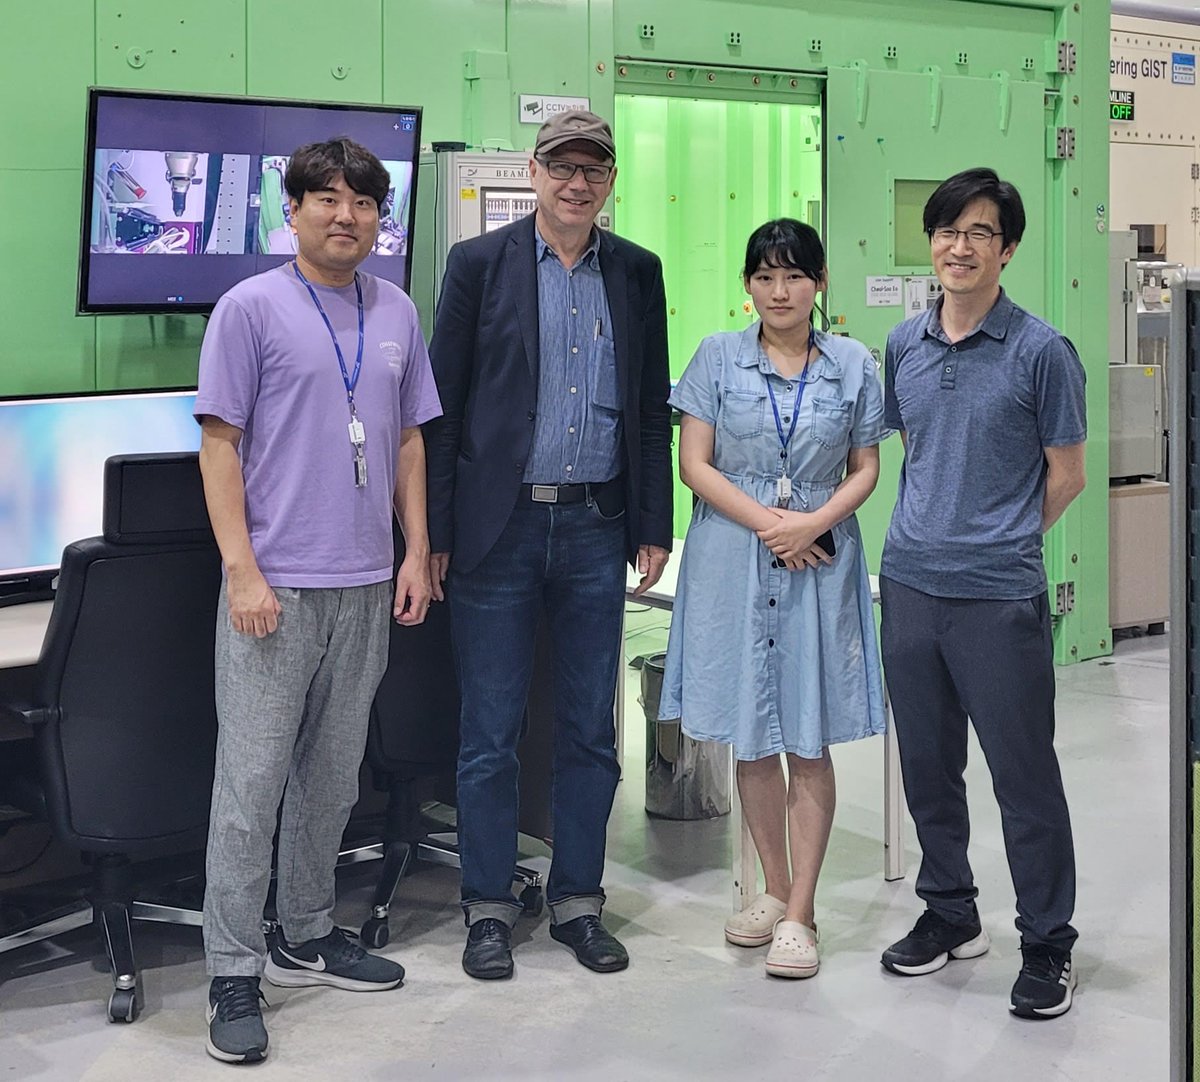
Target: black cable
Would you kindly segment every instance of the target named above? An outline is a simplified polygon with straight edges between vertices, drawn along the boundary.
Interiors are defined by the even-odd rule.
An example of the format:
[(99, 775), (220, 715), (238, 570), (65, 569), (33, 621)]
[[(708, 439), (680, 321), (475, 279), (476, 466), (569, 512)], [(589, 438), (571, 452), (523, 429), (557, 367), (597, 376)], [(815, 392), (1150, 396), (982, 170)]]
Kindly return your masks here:
[(0, 868), (0, 877), (9, 877), (21, 873), (34, 865), (45, 856), (53, 841), (53, 833), (51, 832), (41, 849), (32, 857), (24, 863), (18, 865), (10, 868)]

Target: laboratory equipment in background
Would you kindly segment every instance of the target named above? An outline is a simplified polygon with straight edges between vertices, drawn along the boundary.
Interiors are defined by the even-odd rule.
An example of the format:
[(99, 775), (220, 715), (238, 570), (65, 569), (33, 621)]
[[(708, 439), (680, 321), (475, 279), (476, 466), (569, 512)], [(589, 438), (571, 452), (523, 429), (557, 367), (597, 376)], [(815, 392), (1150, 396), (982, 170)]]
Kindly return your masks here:
[(1167, 398), (1164, 384), (1170, 311), (1170, 282), (1177, 265), (1139, 260), (1138, 232), (1116, 230), (1110, 234), (1109, 493), (1109, 623), (1115, 629), (1142, 626), (1161, 632), (1169, 612), (1169, 570), (1170, 490), (1165, 471), (1167, 447)]
[(1110, 360), (1109, 379), (1110, 437), (1109, 480), (1127, 482), (1145, 478), (1165, 480), (1167, 403), (1165, 385), (1166, 346), (1170, 312), (1170, 280), (1179, 265), (1138, 260), (1138, 234), (1134, 231), (1115, 231), (1110, 234)]

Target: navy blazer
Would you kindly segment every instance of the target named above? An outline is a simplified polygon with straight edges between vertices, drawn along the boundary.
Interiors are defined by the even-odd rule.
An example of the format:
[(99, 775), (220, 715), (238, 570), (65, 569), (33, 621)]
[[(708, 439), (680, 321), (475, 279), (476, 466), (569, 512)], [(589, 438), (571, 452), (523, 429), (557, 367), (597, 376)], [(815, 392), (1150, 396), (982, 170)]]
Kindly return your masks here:
[[(449, 253), (435, 319), (430, 355), (444, 414), (424, 426), (428, 471), (428, 511), (431, 552), (451, 552), (451, 566), (464, 571), (473, 570), (493, 547), (514, 509), (533, 438), (538, 393), (539, 325), (534, 214), (486, 235), (455, 244)], [(665, 294), (659, 257), (634, 244), (601, 229), (599, 259), (613, 327), (618, 385), (623, 415), (627, 550), (631, 563), (642, 543), (671, 548), (673, 491)]]

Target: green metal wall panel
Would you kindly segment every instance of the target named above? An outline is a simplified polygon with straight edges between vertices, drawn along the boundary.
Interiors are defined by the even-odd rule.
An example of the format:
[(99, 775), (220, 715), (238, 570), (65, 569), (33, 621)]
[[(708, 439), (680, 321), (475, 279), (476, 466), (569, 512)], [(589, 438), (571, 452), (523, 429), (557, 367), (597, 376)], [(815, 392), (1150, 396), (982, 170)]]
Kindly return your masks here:
[(370, 103), (381, 102), (383, 85), (382, 24), (382, 0), (342, 0), (333, 7), (302, 0), (253, 0), (246, 5), (247, 93), (262, 96)]
[(96, 340), (95, 385), (97, 390), (120, 390), (195, 385), (199, 351), (205, 324), (204, 317), (198, 315), (166, 314), (157, 316), (123, 317), (96, 317)]
[[(477, 50), (500, 53), (506, 50), (505, 0), (388, 0), (383, 7), (382, 47), (384, 60), (383, 101), (393, 104), (419, 104), (423, 105), (422, 136), (426, 143), (463, 139), (466, 84), (463, 76), (464, 54)], [(445, 48), (429, 48), (430, 29), (447, 43)]]
[[(928, 65), (940, 65), (948, 73), (985, 77), (998, 68), (1020, 73), (1027, 57), (1041, 70), (1045, 41), (1053, 32), (1054, 14), (1005, 4), (971, 2), (967, 0), (914, 0), (909, 4), (889, 0), (841, 0), (837, 3), (797, 0), (688, 0), (614, 0), (614, 39), (616, 56), (653, 60), (696, 62), (720, 66), (758, 66), (788, 70), (820, 70), (861, 57), (878, 69), (914, 71)], [(730, 44), (730, 34), (739, 35), (738, 44)], [(643, 36), (646, 26), (652, 27), (652, 37)]]
[[(0, 144), (7, 150), (0, 162), (6, 169), (79, 169), (84, 147), (84, 107), (86, 87), (93, 82), (95, 41), (92, 0), (44, 0), (38, 3), (4, 4), (3, 32), (0, 36)], [(30, 244), (42, 225), (29, 215)]]
[(78, 239), (78, 211), (81, 181), (78, 169), (58, 170), (0, 170), (0, 203), (8, 212), (0, 216), (0, 310), (0, 394), (9, 395), (67, 392), (92, 388), (94, 377), (94, 320), (74, 317)]
[(246, 76), (245, 0), (207, 0), (202, 4), (164, 3), (160, 0), (96, 0), (96, 81), (98, 85), (144, 89), (170, 89), (179, 91), (239, 94), (245, 92)]

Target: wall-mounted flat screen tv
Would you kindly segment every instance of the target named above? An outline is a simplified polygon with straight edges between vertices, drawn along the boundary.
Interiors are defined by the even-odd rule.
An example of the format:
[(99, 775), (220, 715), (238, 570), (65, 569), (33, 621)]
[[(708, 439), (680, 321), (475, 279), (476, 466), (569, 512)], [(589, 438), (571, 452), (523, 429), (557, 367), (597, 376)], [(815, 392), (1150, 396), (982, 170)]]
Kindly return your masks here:
[(295, 253), (288, 198), (282, 182), (290, 154), (302, 144), (345, 135), (369, 148), (387, 167), (393, 184), (381, 210), (378, 238), (363, 268), (408, 290), (421, 114), (419, 107), (355, 105), (89, 88), (77, 312), (83, 315), (210, 311), (219, 297), (238, 281), (289, 260)]

